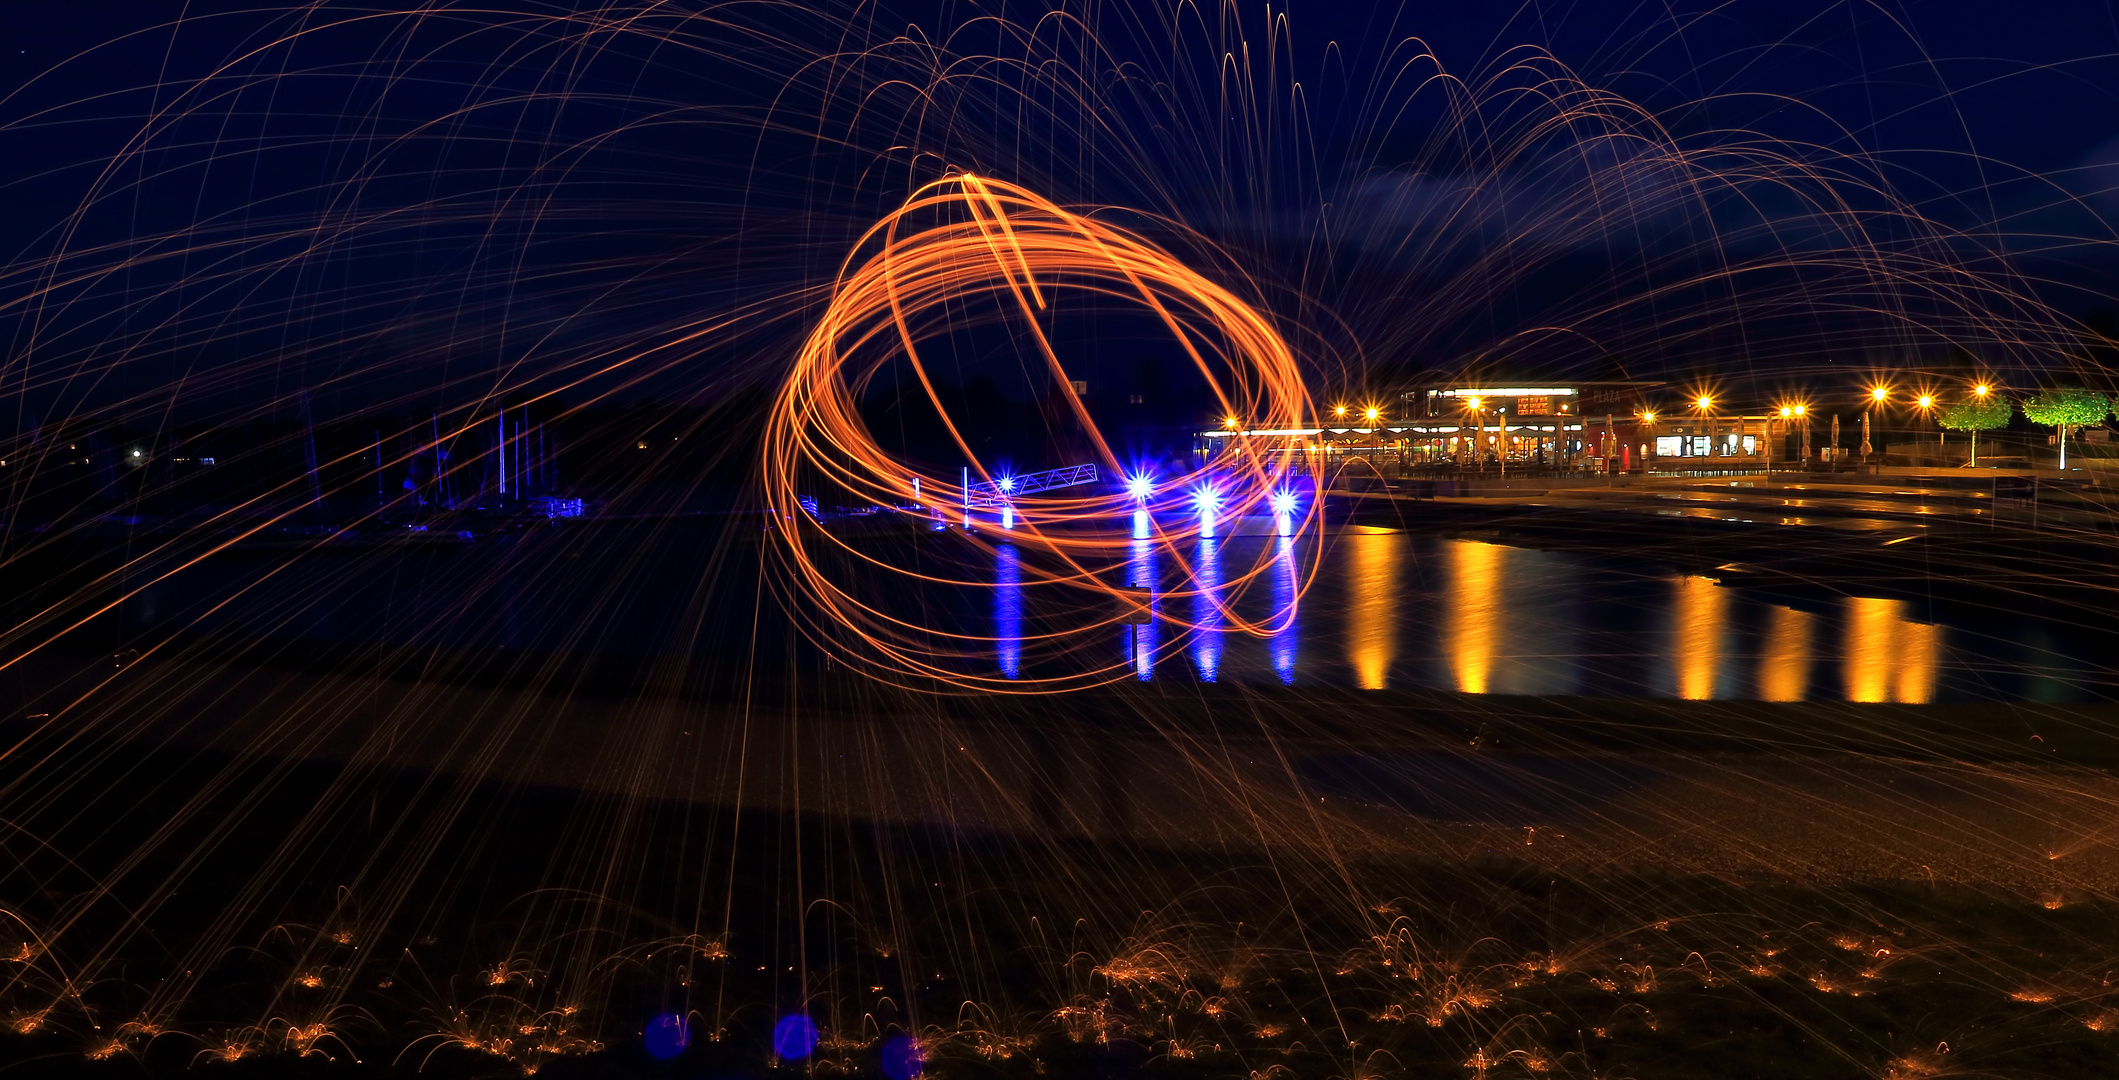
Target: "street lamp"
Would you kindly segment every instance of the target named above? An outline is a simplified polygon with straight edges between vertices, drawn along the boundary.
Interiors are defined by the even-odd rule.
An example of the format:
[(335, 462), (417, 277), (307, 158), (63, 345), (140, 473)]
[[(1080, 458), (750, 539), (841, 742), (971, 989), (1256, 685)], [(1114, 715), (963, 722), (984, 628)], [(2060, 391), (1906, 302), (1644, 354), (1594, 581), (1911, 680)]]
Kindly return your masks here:
[(1870, 407), (1865, 409), (1863, 415), (1863, 432), (1860, 452), (1865, 465), (1873, 451), (1871, 437), (1871, 411), (1880, 411), (1889, 399), (1889, 386), (1879, 385), (1872, 388), (1869, 395), (1871, 403)]
[(1647, 429), (1647, 437), (1643, 445), (1644, 453), (1643, 474), (1645, 478), (1652, 470), (1652, 466), (1655, 440), (1653, 429), (1657, 419), (1657, 414), (1652, 410), (1647, 410), (1639, 414), (1640, 427)]
[[(1924, 422), (1929, 422), (1933, 420), (1933, 413), (1936, 406), (1936, 399), (1931, 393), (1920, 393), (1916, 399), (1916, 406), (1920, 412)], [(1938, 446), (1942, 446), (1944, 437), (1941, 427), (1937, 424), (1938, 434)]]
[(1692, 401), (1693, 410), (1700, 413), (1707, 431), (1708, 447), (1708, 457), (1714, 457), (1718, 448), (1713, 413), (1714, 400), (1711, 395), (1701, 394)]
[(1380, 470), (1377, 466), (1376, 458), (1380, 455), (1380, 428), (1376, 427), (1380, 416), (1380, 409), (1372, 405), (1364, 409), (1363, 416), (1370, 425), (1371, 444), (1372, 448), (1369, 462), (1371, 469), (1381, 476)]
[(1484, 468), (1484, 444), (1485, 438), (1483, 397), (1473, 394), (1463, 399), (1465, 409), (1471, 413), (1475, 427), (1476, 437), (1471, 443), (1470, 449), (1473, 460), (1483, 474)]

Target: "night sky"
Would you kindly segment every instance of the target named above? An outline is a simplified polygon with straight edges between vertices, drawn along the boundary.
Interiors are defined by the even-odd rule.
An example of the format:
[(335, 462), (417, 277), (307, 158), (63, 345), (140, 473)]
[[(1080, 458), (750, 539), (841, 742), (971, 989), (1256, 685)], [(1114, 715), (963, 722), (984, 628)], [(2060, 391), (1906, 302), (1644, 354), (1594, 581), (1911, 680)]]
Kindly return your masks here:
[[(1645, 108), (1679, 142), (1761, 138), (1874, 170), (1920, 217), (2013, 258), (2019, 286), (2061, 323), (2096, 317), (2113, 291), (2112, 224), (2119, 215), (2119, 8), (2107, 3), (1708, 4), (1376, 5), (1301, 3), (1232, 15), (1258, 69), (1281, 81), (1230, 126), (1276, 127), (1266, 146), (1234, 155), (1200, 94), (1166, 110), (1114, 93), (1097, 112), (970, 112), (945, 131), (913, 124), (905, 96), (826, 101), (804, 59), (853, 39), (948, 38), (957, 55), (978, 55), (989, 13), (1032, 24), (1033, 5), (875, 5), (819, 18), (799, 7), (742, 8), (749, 32), (778, 42), (755, 50), (707, 22), (664, 19), (665, 36), (617, 34), (560, 49), (495, 16), (356, 19), (353, 4), (255, 10), (243, 5), (177, 4), (30, 2), (0, 10), (7, 97), (1, 107), (5, 336), (23, 415), (164, 401), (207, 413), (277, 402), (302, 385), (337, 412), (564, 385), (577, 397), (711, 397), (769, 376), (860, 229), (936, 162), (1012, 176), (1070, 202), (1130, 207), (1195, 227), (1261, 281), (1262, 302), (1318, 335), (1308, 348), (1329, 381), (1504, 353), (1530, 368), (1593, 373), (1608, 353), (1650, 368), (1698, 361), (1754, 375), (1794, 364), (1842, 331), (1822, 321), (1796, 329), (1747, 313), (1741, 335), (1639, 308), (1592, 329), (1596, 344), (1543, 355), (1520, 335), (1540, 323), (1571, 325), (1607, 291), (1640, 290), (1699, 261), (1702, 229), (1727, 234), (1792, 212), (1728, 199), (1687, 221), (1598, 236), (1505, 279), (1465, 276), (1490, 237), (1583, 177), (1512, 163), (1493, 170), (1512, 190), (1484, 205), (1491, 220), (1409, 269), (1397, 236), (1435, 228), (1412, 204), (1474, 171), (1428, 99), (1399, 108), (1417, 38), (1455, 74), (1490, 76), (1538, 45), (1566, 69)], [(1197, 20), (1173, 47), (1159, 8), (1090, 7), (1108, 71), (1130, 66), (1181, 86), (1238, 36)], [(1480, 309), (1406, 316), (1408, 296), (1490, 290)], [(1085, 348), (1129, 337), (1126, 321), (1088, 312)], [(816, 115), (860, 126), (840, 145), (818, 141)], [(1960, 338), (1941, 326), (1903, 351), (1931, 353)], [(580, 382), (614, 352), (653, 359)], [(1617, 159), (1602, 164), (1629, 186), (1661, 183)], [(1219, 147), (1219, 168), (1199, 169), (1200, 146)], [(325, 25), (291, 48), (274, 37)]]

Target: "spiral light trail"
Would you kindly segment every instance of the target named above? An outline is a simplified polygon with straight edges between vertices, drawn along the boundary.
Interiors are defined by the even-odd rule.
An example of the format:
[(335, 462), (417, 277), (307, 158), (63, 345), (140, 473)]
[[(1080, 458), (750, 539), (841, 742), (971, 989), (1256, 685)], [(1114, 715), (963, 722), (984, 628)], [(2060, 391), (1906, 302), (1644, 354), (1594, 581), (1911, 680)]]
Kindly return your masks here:
[[(896, 683), (926, 680), (955, 688), (1028, 692), (1073, 688), (1132, 677), (1130, 660), (1118, 658), (1061, 675), (1016, 679), (972, 673), (965, 661), (993, 651), (993, 638), (936, 630), (889, 612), (875, 602), (878, 592), (902, 588), (906, 578), (972, 588), (991, 587), (989, 581), (893, 566), (829, 531), (812, 527), (801, 498), (811, 484), (878, 506), (967, 505), (966, 474), (989, 486), (999, 483), (999, 469), (976, 453), (950, 418), (920, 346), (961, 326), (962, 312), (989, 310), (1019, 326), (1112, 477), (1129, 476), (1128, 466), (1098, 429), (1041, 322), (1056, 291), (1078, 290), (1135, 303), (1150, 312), (1210, 386), (1225, 415), (1251, 418), (1252, 426), (1267, 430), (1298, 429), (1314, 414), (1297, 358), (1269, 320), (1250, 304), (1134, 232), (1055, 204), (1017, 185), (965, 173), (925, 185), (862, 238), (773, 404), (762, 456), (763, 483), (775, 522), (784, 585), (804, 601), (788, 605), (810, 632), (848, 661)], [(1143, 504), (1144, 477), (1084, 495), (1059, 492), (1008, 497), (1014, 520), (1010, 540), (1053, 556), (1041, 579), (1107, 601), (1074, 624), (1042, 635), (1053, 646), (1123, 621), (1120, 587), (1106, 570), (1127, 555), (1130, 542), (1112, 528)], [(1313, 492), (1322, 472), (1317, 455), (1270, 455), (1248, 440), (1231, 439), (1232, 448), (1183, 475), (1152, 479), (1160, 489), (1192, 493), (1202, 512), (1154, 522), (1152, 541), (1190, 574), (1189, 550), (1212, 518), (1230, 519), (1289, 506), (1286, 485), (1305, 482)], [(858, 396), (885, 365), (903, 359), (970, 467), (959, 474), (895, 457), (876, 443), (859, 413)], [(1221, 628), (1268, 636), (1294, 617), (1293, 603), (1263, 621), (1240, 616), (1223, 598), (1266, 572), (1271, 560), (1263, 552), (1256, 563), (1205, 596)], [(1302, 531), (1322, 529), (1314, 499), (1300, 506)], [(1314, 578), (1316, 549), (1310, 546), (1302, 579)], [(1159, 617), (1196, 629), (1173, 610)]]

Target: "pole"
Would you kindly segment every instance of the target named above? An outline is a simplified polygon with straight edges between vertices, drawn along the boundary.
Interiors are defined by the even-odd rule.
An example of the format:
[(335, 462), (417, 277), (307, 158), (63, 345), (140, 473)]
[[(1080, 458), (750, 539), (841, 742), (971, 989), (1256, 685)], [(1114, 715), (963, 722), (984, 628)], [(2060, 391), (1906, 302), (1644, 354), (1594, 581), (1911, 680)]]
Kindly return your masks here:
[(1506, 463), (1508, 451), (1508, 428), (1505, 408), (1497, 410), (1498, 440), (1498, 463), (1500, 479), (1505, 480), (1506, 476)]

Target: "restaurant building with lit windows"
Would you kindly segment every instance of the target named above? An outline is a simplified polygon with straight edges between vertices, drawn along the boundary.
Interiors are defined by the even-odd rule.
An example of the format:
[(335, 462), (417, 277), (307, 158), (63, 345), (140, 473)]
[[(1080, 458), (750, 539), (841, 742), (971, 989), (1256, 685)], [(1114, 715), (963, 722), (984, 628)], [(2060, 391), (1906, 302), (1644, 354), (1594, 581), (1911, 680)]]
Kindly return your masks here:
[(1391, 407), (1359, 402), (1324, 406), (1325, 422), (1314, 428), (1276, 430), (1248, 429), (1239, 423), (1197, 433), (1196, 452), (1210, 456), (1228, 448), (1230, 439), (1246, 439), (1253, 448), (1294, 455), (1318, 453), (1330, 460), (1366, 459), (1381, 474), (1414, 470), (1495, 466), (1621, 472), (1661, 469), (1748, 469), (1796, 458), (1803, 445), (1799, 424), (1775, 416), (1725, 413), (1674, 394), (1669, 384), (1640, 381), (1550, 383), (1497, 381), (1419, 385), (1393, 394)]

